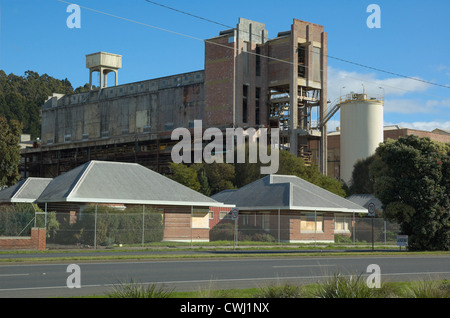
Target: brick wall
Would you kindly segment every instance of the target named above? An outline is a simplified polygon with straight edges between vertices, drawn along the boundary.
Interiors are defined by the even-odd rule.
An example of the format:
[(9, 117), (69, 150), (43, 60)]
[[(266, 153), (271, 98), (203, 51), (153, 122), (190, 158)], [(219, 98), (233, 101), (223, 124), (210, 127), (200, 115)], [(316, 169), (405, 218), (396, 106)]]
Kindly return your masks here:
[(0, 249), (9, 250), (17, 250), (21, 249), (34, 250), (46, 250), (46, 230), (43, 228), (31, 228), (31, 236), (27, 237), (0, 237)]
[[(305, 212), (295, 211), (280, 211), (280, 217), (278, 217), (278, 211), (266, 211), (262, 212), (252, 212), (242, 213), (242, 217), (239, 218), (239, 226), (243, 226), (244, 214), (249, 215), (247, 224), (259, 228), (263, 228), (278, 240), (278, 236), (281, 241), (292, 242), (300, 242), (319, 241), (334, 242), (334, 226), (334, 213), (323, 213), (317, 214), (323, 217), (323, 232), (314, 233), (314, 231), (302, 232), (301, 229), (301, 217), (305, 215)], [(278, 234), (278, 229), (280, 230), (280, 234)], [(265, 224), (262, 222), (268, 222)]]
[(191, 228), (191, 206), (168, 206), (164, 208), (164, 220), (165, 226), (163, 240), (166, 241), (192, 241), (209, 241), (209, 230), (220, 221), (219, 216), (220, 211), (230, 211), (232, 208), (226, 208), (210, 207), (209, 211), (213, 212), (214, 217), (209, 220), (209, 228)]
[(211, 229), (221, 221), (220, 216), (220, 212), (230, 212), (232, 208), (230, 207), (210, 207), (210, 212), (212, 212), (212, 219), (211, 217), (209, 221), (210, 229)]
[(301, 218), (298, 216), (291, 219), (290, 226), (290, 233), (289, 240), (290, 242), (301, 241), (330, 241), (334, 242), (334, 217), (332, 213), (323, 213), (323, 231), (315, 233), (310, 231), (306, 232), (302, 232), (300, 224)]

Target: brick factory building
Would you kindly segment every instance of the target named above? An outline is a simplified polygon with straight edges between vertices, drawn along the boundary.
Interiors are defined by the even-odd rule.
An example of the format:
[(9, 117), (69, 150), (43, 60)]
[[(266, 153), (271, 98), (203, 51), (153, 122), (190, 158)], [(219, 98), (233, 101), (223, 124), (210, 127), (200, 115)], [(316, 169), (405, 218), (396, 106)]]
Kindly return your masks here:
[[(92, 87), (92, 72), (101, 73), (100, 89), (92, 89), (88, 92), (68, 95), (55, 94), (48, 99), (42, 107), (42, 126), (40, 143), (35, 143), (34, 147), (22, 149), (22, 162), (20, 169), (23, 177), (55, 177), (91, 160), (102, 160), (138, 163), (159, 172), (165, 172), (171, 159), (171, 147), (179, 141), (170, 140), (172, 130), (179, 127), (193, 128), (194, 120), (203, 120), (203, 129), (214, 127), (222, 129), (231, 128), (257, 128), (280, 128), (280, 146), (310, 162), (314, 160), (324, 174), (327, 169), (326, 123), (327, 103), (327, 36), (323, 26), (294, 19), (290, 30), (278, 33), (276, 38), (270, 40), (264, 24), (240, 18), (236, 28), (222, 31), (218, 36), (205, 40), (204, 70), (197, 71), (144, 81), (118, 85), (118, 70), (122, 67), (121, 55), (102, 52), (86, 55), (86, 62)], [(116, 73), (116, 85), (107, 87), (106, 75), (110, 72)], [(311, 148), (313, 142), (316, 154), (313, 159)]]

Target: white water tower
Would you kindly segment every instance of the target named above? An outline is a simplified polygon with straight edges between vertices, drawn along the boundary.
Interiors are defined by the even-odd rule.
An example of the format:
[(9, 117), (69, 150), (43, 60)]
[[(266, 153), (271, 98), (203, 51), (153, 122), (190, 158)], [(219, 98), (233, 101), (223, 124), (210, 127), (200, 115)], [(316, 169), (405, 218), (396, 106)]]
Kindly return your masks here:
[(351, 93), (345, 95), (340, 104), (340, 178), (350, 186), (354, 164), (359, 160), (364, 159), (374, 154), (376, 149), (383, 140), (383, 96), (368, 95), (363, 92), (362, 94)]
[(90, 89), (92, 89), (92, 72), (100, 72), (100, 89), (107, 87), (107, 74), (111, 72), (115, 72), (115, 85), (118, 86), (118, 71), (122, 66), (122, 56), (120, 55), (104, 52), (95, 53), (86, 55), (86, 66), (89, 70), (89, 81)]

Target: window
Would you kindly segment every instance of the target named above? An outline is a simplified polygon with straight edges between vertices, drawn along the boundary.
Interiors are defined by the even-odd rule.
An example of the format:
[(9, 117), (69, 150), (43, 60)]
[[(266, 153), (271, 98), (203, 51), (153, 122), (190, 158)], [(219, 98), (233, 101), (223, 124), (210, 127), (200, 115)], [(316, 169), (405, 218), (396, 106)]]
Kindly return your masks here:
[(256, 58), (255, 56), (256, 62), (256, 68), (255, 73), (256, 71), (256, 76), (260, 76), (261, 74), (261, 50), (260, 46), (257, 46), (256, 49)]
[(307, 213), (301, 216), (301, 223), (300, 227), (301, 227), (300, 231), (304, 233), (311, 232), (323, 232), (323, 216), (321, 215), (316, 215), (313, 213)]
[(209, 211), (209, 219), (214, 219), (214, 211)]
[(243, 88), (243, 123), (247, 123), (248, 121), (248, 85), (244, 85)]
[(242, 220), (242, 224), (245, 225), (250, 225), (250, 215), (248, 214), (241, 214), (240, 217)]
[(348, 232), (350, 228), (350, 217), (346, 216), (335, 216), (335, 231), (338, 232)]
[(271, 230), (270, 229), (270, 214), (266, 213), (262, 213), (262, 225), (261, 223), (262, 229), (263, 229), (267, 231)]
[(299, 45), (297, 49), (298, 61), (298, 76), (304, 78), (305, 78), (306, 72), (306, 51), (307, 47), (302, 45)]
[(261, 88), (257, 87), (256, 86), (255, 97), (255, 124), (258, 125), (260, 124), (260, 100)]
[(195, 209), (193, 210), (192, 219), (192, 228), (209, 228), (209, 210), (207, 209)]

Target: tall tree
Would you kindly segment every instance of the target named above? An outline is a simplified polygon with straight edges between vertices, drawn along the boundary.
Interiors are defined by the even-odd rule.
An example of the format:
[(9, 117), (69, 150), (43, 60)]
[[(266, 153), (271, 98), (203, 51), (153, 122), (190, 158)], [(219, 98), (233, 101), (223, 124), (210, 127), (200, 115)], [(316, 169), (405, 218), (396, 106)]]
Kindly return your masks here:
[(200, 191), (201, 185), (198, 179), (197, 172), (196, 170), (181, 163), (178, 164), (174, 163), (169, 163), (173, 173), (169, 177), (175, 181), (188, 187), (196, 191)]
[(383, 204), (384, 213), (386, 218), (399, 223), (403, 234), (409, 235), (409, 248), (419, 250), (450, 250), (450, 145), (432, 141), (428, 138), (419, 138), (415, 136), (409, 136), (395, 141), (389, 140), (379, 146), (376, 152), (376, 157), (370, 168), (370, 172), (374, 177), (375, 182), (374, 186), (375, 194)]
[(20, 175), (18, 172), (18, 166), (20, 163), (20, 146), (19, 146), (21, 131), (21, 124), (15, 120), (8, 121), (5, 117), (0, 117), (0, 188), (13, 185), (20, 179)]
[(370, 165), (374, 162), (376, 154), (366, 158), (358, 161), (354, 164), (354, 168), (352, 174), (352, 181), (349, 187), (349, 194), (373, 194), (374, 192), (373, 185), (374, 181), (372, 176), (370, 174)]
[[(25, 72), (23, 77), (12, 74), (7, 75), (3, 70), (0, 70), (0, 116), (6, 117), (8, 120), (13, 119), (20, 121), (23, 125), (23, 132), (31, 135), (33, 139), (40, 136), (41, 125), (40, 118), (41, 107), (48, 97), (54, 93), (69, 94), (74, 92), (72, 85), (67, 78), (62, 80), (57, 79), (52, 77), (47, 74), (40, 75), (36, 72), (30, 70)], [(85, 91), (89, 88), (88, 83), (84, 86), (76, 89), (75, 91)]]

